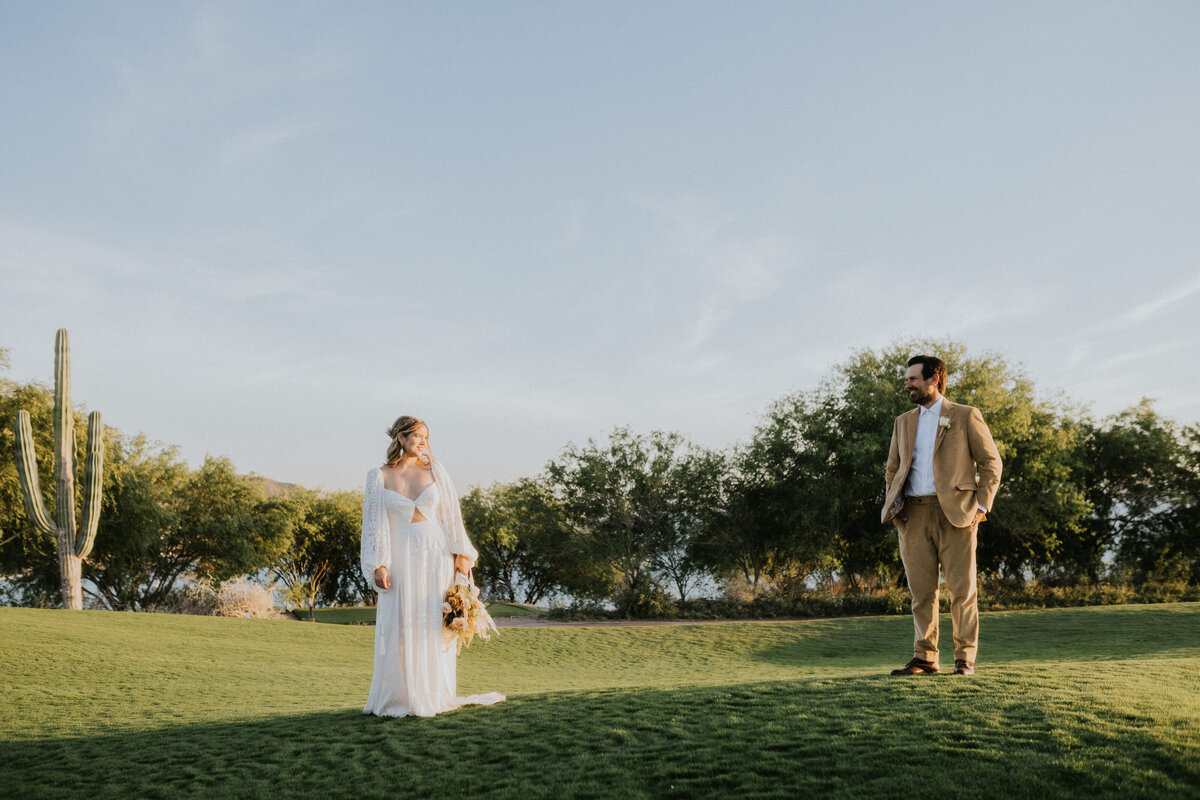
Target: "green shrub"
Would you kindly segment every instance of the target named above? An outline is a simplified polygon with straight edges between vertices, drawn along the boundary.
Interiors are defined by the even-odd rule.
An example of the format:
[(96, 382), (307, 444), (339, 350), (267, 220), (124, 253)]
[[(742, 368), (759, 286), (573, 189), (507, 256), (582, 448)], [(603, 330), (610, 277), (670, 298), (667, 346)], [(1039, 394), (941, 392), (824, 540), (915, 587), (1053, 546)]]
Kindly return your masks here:
[(577, 599), (568, 605), (552, 604), (546, 614), (546, 619), (553, 621), (575, 621), (617, 619), (617, 613), (594, 600), (584, 599)]
[[(723, 596), (714, 598), (700, 597), (682, 602), (670, 599), (662, 592), (644, 594), (630, 604), (629, 617), (644, 619), (671, 618), (684, 620), (818, 618), (877, 615), (905, 615), (911, 613), (910, 594), (903, 586), (864, 592), (826, 592), (812, 591), (793, 594), (769, 589), (744, 599)], [(1200, 587), (1178, 582), (1137, 586), (1122, 582), (1068, 585), (991, 578), (979, 581), (979, 608), (991, 611), (1114, 605), (1135, 603), (1183, 602), (1200, 600)], [(579, 600), (568, 606), (553, 606), (547, 615), (549, 620), (570, 621), (625, 618), (620, 613), (593, 601)], [(941, 613), (950, 612), (951, 597), (943, 585), (938, 598)]]

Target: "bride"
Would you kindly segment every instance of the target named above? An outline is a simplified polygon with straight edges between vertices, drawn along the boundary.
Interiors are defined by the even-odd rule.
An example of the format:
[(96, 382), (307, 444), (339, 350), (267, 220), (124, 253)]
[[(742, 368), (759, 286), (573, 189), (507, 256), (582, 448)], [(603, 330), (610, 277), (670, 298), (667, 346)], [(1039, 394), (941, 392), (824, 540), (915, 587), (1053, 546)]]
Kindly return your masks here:
[(364, 713), (382, 716), (430, 716), (470, 704), (493, 704), (506, 699), (498, 693), (460, 697), (456, 695), (456, 647), (444, 640), (442, 603), (458, 572), (467, 575), (478, 556), (463, 526), (457, 494), (444, 468), (430, 453), (428, 428), (422, 420), (402, 415), (387, 432), (391, 440), (384, 466), (370, 470), (366, 479), (362, 522), (361, 567), (378, 592), (373, 679)]

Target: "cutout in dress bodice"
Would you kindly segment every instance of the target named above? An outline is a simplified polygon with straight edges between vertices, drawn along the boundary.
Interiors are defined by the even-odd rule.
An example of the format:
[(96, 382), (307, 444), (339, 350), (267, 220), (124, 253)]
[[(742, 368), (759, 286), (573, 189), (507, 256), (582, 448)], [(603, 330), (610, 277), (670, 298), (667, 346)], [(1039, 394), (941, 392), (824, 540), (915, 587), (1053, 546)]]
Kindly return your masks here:
[(394, 490), (383, 487), (386, 495), (385, 505), (389, 508), (400, 508), (411, 507), (413, 511), (409, 521), (418, 522), (434, 518), (437, 505), (440, 500), (440, 496), (436, 481), (429, 485), (414, 499)]

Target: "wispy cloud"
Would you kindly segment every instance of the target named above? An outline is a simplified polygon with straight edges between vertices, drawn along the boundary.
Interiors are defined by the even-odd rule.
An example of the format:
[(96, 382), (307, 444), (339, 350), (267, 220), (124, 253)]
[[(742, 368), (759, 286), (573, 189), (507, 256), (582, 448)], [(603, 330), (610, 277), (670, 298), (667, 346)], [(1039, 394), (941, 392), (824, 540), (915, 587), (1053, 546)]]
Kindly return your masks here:
[(1143, 302), (1114, 316), (1091, 317), (1092, 323), (1072, 328), (1046, 342), (1046, 346), (1062, 348), (1068, 353), (1065, 366), (1072, 367), (1084, 365), (1102, 343), (1118, 335), (1123, 335), (1158, 319), (1176, 305), (1200, 293), (1200, 271), (1190, 279), (1178, 284), (1154, 298)]
[(54, 297), (65, 306), (86, 302), (111, 303), (125, 307), (149, 302), (149, 295), (171, 296), (194, 305), (202, 299), (232, 304), (275, 296), (298, 296), (325, 309), (332, 303), (345, 304), (372, 298), (356, 298), (338, 289), (345, 284), (330, 269), (306, 263), (283, 252), (270, 253), (255, 262), (252, 255), (234, 262), (218, 262), (174, 252), (148, 251), (113, 245), (81, 236), (0, 218), (0, 262), (5, 265), (5, 280), (17, 282), (26, 298)]
[[(350, 67), (350, 56), (319, 46), (292, 52), (278, 40), (260, 38), (231, 15), (211, 6), (198, 11), (187, 24), (162, 36), (156, 46), (138, 50), (135, 55), (110, 65), (119, 86), (117, 94), (94, 123), (96, 131), (112, 146), (122, 146), (146, 136), (185, 135), (190, 128), (225, 119), (232, 125), (247, 119), (258, 119), (263, 108), (273, 106), (272, 98), (286, 98), (290, 104), (304, 107), (304, 88), (338, 77)], [(328, 119), (328, 108), (314, 109), (298, 121), (291, 117), (265, 127), (252, 125), (240, 132), (235, 128), (234, 151), (246, 154), (301, 135), (316, 127), (317, 120)]]
[[(703, 357), (705, 348), (717, 337), (724, 326), (779, 285), (790, 251), (782, 241), (774, 237), (749, 235), (739, 230), (735, 215), (718, 213), (701, 199), (691, 196), (668, 200), (642, 196), (634, 199), (635, 204), (656, 217), (660, 227), (660, 243), (649, 253), (644, 268), (654, 296), (685, 302), (689, 311), (683, 315), (687, 322), (675, 345), (684, 355)], [(700, 359), (698, 366), (716, 363), (709, 359)]]
[(321, 121), (301, 119), (281, 119), (264, 124), (256, 125), (234, 133), (227, 139), (218, 156), (220, 163), (228, 166), (256, 160), (275, 151), (280, 147), (309, 135), (323, 132), (331, 129), (327, 121)]
[(1200, 293), (1200, 272), (1197, 272), (1191, 279), (1176, 286), (1159, 296), (1143, 303), (1121, 314), (1114, 320), (1115, 324), (1126, 327), (1138, 324), (1151, 319), (1170, 307)]
[(1170, 342), (1147, 348), (1112, 355), (1095, 367), (1095, 372), (1104, 372), (1111, 371), (1128, 364), (1153, 359), (1183, 350), (1194, 348), (1196, 344), (1196, 339), (1189, 339)]

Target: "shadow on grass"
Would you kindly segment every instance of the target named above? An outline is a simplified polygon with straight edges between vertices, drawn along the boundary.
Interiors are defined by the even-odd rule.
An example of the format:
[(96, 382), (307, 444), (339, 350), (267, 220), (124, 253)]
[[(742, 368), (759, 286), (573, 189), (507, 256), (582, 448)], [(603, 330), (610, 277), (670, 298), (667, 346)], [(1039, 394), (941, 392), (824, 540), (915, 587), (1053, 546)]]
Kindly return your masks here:
[[(1166, 605), (1135, 605), (1055, 609), (1051, 614), (1043, 611), (989, 612), (981, 615), (979, 663), (982, 670), (986, 665), (1028, 661), (1052, 663), (1063, 661), (1119, 660), (1179, 655), (1200, 656), (1200, 603), (1183, 603)], [(900, 666), (911, 657), (913, 632), (911, 616), (844, 619), (834, 624), (814, 621), (813, 626), (829, 628), (816, 637), (766, 646), (751, 655), (754, 659), (775, 664), (802, 666), (844, 664), (847, 668), (878, 667), (882, 653), (895, 652), (894, 666)], [(952, 623), (948, 613), (940, 616), (940, 651), (943, 664), (953, 659)]]
[(659, 797), (738, 796), (901, 797), (977, 795), (987, 797), (1065, 797), (1192, 796), (1200, 785), (1197, 735), (1172, 727), (1169, 738), (1148, 718), (1082, 702), (1065, 677), (1044, 684), (999, 677), (972, 681), (935, 678), (921, 683), (873, 677), (765, 683), (700, 689), (576, 692), (529, 696), (488, 708), (469, 708), (431, 719), (376, 719), (355, 710), (37, 741), (0, 742), (0, 779), (9, 797), (474, 797)]

